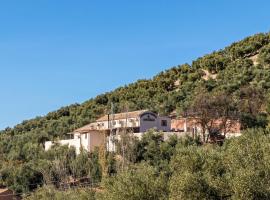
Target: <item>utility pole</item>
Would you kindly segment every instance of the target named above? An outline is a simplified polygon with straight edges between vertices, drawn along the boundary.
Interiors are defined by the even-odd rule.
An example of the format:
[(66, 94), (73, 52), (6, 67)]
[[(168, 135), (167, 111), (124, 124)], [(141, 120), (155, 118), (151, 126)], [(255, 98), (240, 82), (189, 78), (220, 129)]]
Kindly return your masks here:
[(125, 134), (127, 134), (127, 129), (128, 117), (129, 107), (128, 106), (128, 102), (126, 102), (125, 109), (126, 113), (126, 117), (125, 130)]
[(114, 105), (112, 101), (111, 106), (111, 118), (109, 123), (110, 125), (110, 130), (109, 145), (109, 150), (110, 148), (110, 142), (112, 142), (112, 150), (114, 150), (115, 146), (114, 148), (114, 144), (112, 140), (111, 141), (112, 137), (114, 139), (113, 135), (114, 121)]
[(128, 102), (126, 102), (125, 109), (126, 114), (125, 112), (126, 117), (125, 115), (126, 120), (125, 125), (125, 129), (124, 133), (125, 135), (122, 139), (121, 137), (122, 149), (122, 160), (123, 158), (122, 165), (122, 171), (124, 170), (125, 166), (125, 156), (126, 144), (125, 144), (127, 141), (124, 142), (123, 140), (125, 137), (126, 141), (128, 137), (127, 134), (128, 131), (127, 130), (128, 124), (127, 126), (128, 120), (128, 110), (129, 112)]

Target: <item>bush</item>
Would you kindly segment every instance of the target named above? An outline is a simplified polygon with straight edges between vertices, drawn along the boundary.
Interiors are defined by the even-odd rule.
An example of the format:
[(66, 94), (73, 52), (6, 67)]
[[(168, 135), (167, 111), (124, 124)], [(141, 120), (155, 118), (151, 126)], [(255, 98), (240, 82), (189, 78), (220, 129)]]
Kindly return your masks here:
[(65, 191), (59, 191), (54, 188), (55, 187), (49, 186), (44, 186), (44, 187), (39, 189), (34, 193), (32, 195), (25, 198), (27, 200), (66, 200), (64, 199), (73, 200), (95, 200), (95, 193), (93, 190), (89, 189), (72, 189)]
[(116, 177), (106, 178), (103, 183), (104, 190), (103, 193), (99, 194), (97, 199), (104, 200), (102, 199), (111, 200), (142, 200), (140, 199), (149, 200), (160, 200), (167, 199), (168, 192), (167, 188), (166, 179), (162, 174), (157, 173), (154, 168), (145, 164), (141, 164), (136, 166), (133, 168), (120, 173), (115, 176)]

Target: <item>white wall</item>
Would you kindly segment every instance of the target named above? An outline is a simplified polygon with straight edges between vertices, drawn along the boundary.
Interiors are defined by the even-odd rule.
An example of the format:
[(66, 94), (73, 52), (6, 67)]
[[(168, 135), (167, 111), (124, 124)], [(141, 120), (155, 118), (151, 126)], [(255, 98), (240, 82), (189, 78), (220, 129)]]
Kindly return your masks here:
[[(162, 117), (158, 116), (155, 114), (151, 112), (147, 112), (143, 114), (142, 113), (140, 120), (140, 132), (145, 132), (150, 129), (155, 128), (159, 131), (164, 131), (169, 132), (171, 129), (171, 119), (168, 117)], [(166, 126), (162, 126), (162, 122), (163, 120), (167, 122)]]
[[(158, 130), (165, 131), (170, 131), (171, 129), (171, 119), (168, 117), (162, 117), (158, 116), (154, 113), (149, 111), (147, 111), (140, 116), (141, 117), (135, 118), (122, 119), (118, 120), (110, 121), (110, 125), (108, 122), (109, 121), (98, 122), (94, 123), (94, 126), (98, 129), (104, 129), (115, 128), (115, 129), (119, 128), (123, 128), (127, 127), (131, 128), (140, 127), (140, 132), (145, 132), (150, 129), (155, 128)], [(167, 126), (162, 126), (161, 122), (163, 121), (161, 120), (166, 120), (167, 122)]]
[(158, 127), (158, 119), (157, 115), (151, 112), (146, 112), (142, 114), (140, 118), (140, 132), (145, 132), (150, 129), (155, 128), (157, 129)]
[[(139, 118), (131, 118), (118, 120), (114, 120), (114, 123), (112, 124), (113, 128), (136, 127), (140, 127), (140, 132), (142, 133), (137, 134), (140, 139), (142, 135), (142, 134), (150, 129), (154, 128), (158, 130), (159, 131), (169, 132), (171, 128), (171, 119), (167, 117), (161, 117), (156, 115), (155, 113), (146, 111), (146, 112), (142, 114)], [(61, 140), (60, 139), (59, 144), (64, 145), (74, 146), (76, 148), (76, 152), (78, 153), (80, 152), (80, 148), (81, 146), (88, 151), (92, 151), (93, 146), (97, 146), (101, 143), (102, 139), (99, 135), (93, 135), (92, 141), (91, 138), (91, 134), (89, 133), (82, 134), (78, 133), (74, 133), (74, 139), (68, 140)], [(108, 121), (103, 121), (105, 122), (97, 122), (92, 124), (98, 129), (98, 126), (101, 130), (105, 129), (107, 129), (110, 127)], [(111, 139), (112, 138), (108, 138), (107, 143), (107, 147), (110, 151), (114, 151), (113, 143)], [(54, 144), (51, 142), (46, 142), (45, 145), (45, 150), (48, 150)], [(166, 126), (162, 126), (162, 120), (166, 120), (167, 121), (167, 125)]]
[[(166, 132), (170, 132), (171, 130), (171, 119), (168, 117), (158, 117), (158, 130), (161, 130)], [(167, 125), (166, 126), (162, 126), (162, 122), (163, 120), (167, 122)]]
[(127, 120), (125, 119), (115, 120), (110, 122), (110, 123), (109, 125), (108, 121), (98, 122), (95, 123), (95, 126), (100, 128), (101, 129), (117, 128), (132, 127), (139, 127), (139, 119), (135, 118), (128, 118)]
[(82, 147), (88, 151), (90, 150), (89, 147), (90, 142), (90, 138), (89, 133), (84, 133), (86, 134), (80, 134), (81, 140), (80, 138)]
[(75, 132), (74, 135), (74, 139), (76, 139), (80, 140), (80, 144), (85, 150), (89, 151), (90, 149), (89, 150), (90, 138), (89, 133), (82, 134)]
[(57, 143), (61, 145), (68, 145), (69, 147), (74, 146), (76, 149), (76, 153), (78, 154), (80, 153), (80, 149), (82, 146), (85, 150), (89, 151), (94, 150), (94, 148), (101, 145), (104, 141), (104, 136), (100, 133), (97, 131), (98, 132), (86, 133), (87, 134), (74, 133), (74, 139), (66, 140), (60, 140), (54, 143), (51, 141), (49, 141), (45, 142), (45, 151), (49, 150), (55, 143)]
[(49, 150), (51, 147), (57, 143), (61, 145), (68, 145), (70, 148), (71, 146), (75, 147), (77, 155), (78, 154), (80, 153), (80, 139), (78, 138), (74, 139), (66, 140), (60, 140), (53, 143), (54, 142), (50, 141), (45, 142), (45, 151)]

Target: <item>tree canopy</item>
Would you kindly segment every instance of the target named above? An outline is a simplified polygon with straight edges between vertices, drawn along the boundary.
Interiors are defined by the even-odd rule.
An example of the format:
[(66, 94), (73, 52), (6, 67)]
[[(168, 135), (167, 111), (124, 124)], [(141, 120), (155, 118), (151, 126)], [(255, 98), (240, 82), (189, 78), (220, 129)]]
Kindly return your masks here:
[[(160, 73), (151, 79), (144, 79), (100, 95), (81, 104), (75, 104), (61, 108), (44, 116), (24, 121), (12, 128), (7, 128), (0, 132), (0, 185), (8, 186), (18, 193), (28, 193), (44, 185), (48, 185), (65, 181), (70, 178), (89, 177), (95, 182), (101, 182), (105, 179), (104, 186), (108, 191), (121, 192), (125, 195), (131, 195), (125, 183), (132, 183), (131, 186), (152, 184), (152, 188), (146, 188), (144, 192), (137, 188), (133, 199), (137, 199), (139, 194), (155, 198), (158, 192), (160, 199), (195, 199), (199, 197), (203, 199), (269, 199), (269, 166), (267, 153), (268, 149), (269, 136), (266, 130), (269, 126), (270, 103), (269, 99), (270, 83), (270, 62), (269, 53), (270, 33), (260, 33), (233, 44), (223, 49), (206, 55), (188, 64), (179, 65)], [(222, 147), (201, 147), (199, 142), (188, 139), (183, 141), (173, 138), (165, 143), (159, 134), (148, 134), (140, 141), (133, 139), (126, 141), (125, 146), (121, 151), (128, 151), (123, 161), (114, 154), (101, 153), (98, 149), (90, 154), (85, 152), (77, 156), (74, 149), (65, 146), (61, 147), (57, 146), (48, 152), (44, 152), (44, 143), (48, 140), (55, 140), (68, 138), (67, 134), (75, 129), (93, 121), (108, 111), (112, 102), (115, 106), (115, 112), (130, 110), (148, 109), (163, 115), (168, 115), (173, 112), (182, 113), (191, 108), (195, 108), (203, 114), (201, 105), (212, 106), (215, 110), (219, 109), (218, 117), (225, 119), (228, 115), (223, 114), (230, 110), (236, 110), (243, 129), (255, 129), (251, 131), (247, 131), (247, 135), (235, 140), (229, 141)], [(128, 163), (127, 168), (132, 167), (132, 171), (128, 171), (123, 167), (119, 168), (118, 163), (123, 162)], [(38, 196), (42, 196), (50, 189), (38, 190)], [(163, 188), (164, 181), (166, 188), (160, 192), (159, 187)], [(114, 193), (111, 199), (116, 199), (118, 194)], [(208, 98), (209, 102), (202, 102), (203, 98)], [(145, 178), (143, 173), (149, 173)], [(215, 118), (216, 113), (211, 112)], [(109, 175), (104, 177), (104, 172)], [(63, 195), (58, 193), (53, 195)]]

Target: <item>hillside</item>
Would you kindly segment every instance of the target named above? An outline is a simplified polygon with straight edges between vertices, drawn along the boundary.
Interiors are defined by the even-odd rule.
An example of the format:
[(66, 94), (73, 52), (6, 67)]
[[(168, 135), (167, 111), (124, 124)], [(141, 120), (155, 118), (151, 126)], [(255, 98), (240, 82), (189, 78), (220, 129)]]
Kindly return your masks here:
[[(217, 90), (222, 90), (232, 93), (236, 93), (241, 87), (250, 86), (255, 86), (268, 91), (270, 86), (269, 77), (269, 71), (270, 59), (268, 54), (270, 50), (269, 43), (269, 34), (257, 34), (243, 40), (223, 49), (197, 59), (190, 65), (187, 64), (176, 66), (166, 71), (162, 72), (150, 80), (139, 80), (132, 84), (115, 89), (117, 90), (100, 95), (81, 104), (76, 104), (65, 107), (50, 113), (43, 117), (38, 117), (34, 119), (25, 121), (12, 129), (8, 128), (0, 133), (11, 135), (31, 134), (30, 133), (51, 137), (62, 136), (66, 133), (94, 120), (108, 111), (112, 101), (115, 105), (115, 112), (121, 112), (128, 104), (129, 110), (149, 109), (166, 115), (176, 109), (180, 109), (190, 101), (196, 89), (200, 88), (204, 88), (208, 91)], [(257, 61), (254, 60), (254, 56), (258, 56)]]
[[(125, 110), (127, 106), (129, 110), (149, 109), (162, 114), (169, 114), (175, 110), (179, 114), (186, 109), (190, 107), (194, 98), (202, 91), (211, 94), (218, 92), (223, 92), (231, 95), (240, 102), (248, 95), (248, 92), (253, 91), (253, 94), (268, 94), (270, 90), (270, 33), (261, 33), (244, 39), (229, 46), (223, 49), (201, 57), (189, 64), (185, 64), (173, 67), (163, 72), (148, 80), (140, 80), (129, 85), (118, 88), (114, 91), (102, 94), (81, 104), (76, 104), (65, 107), (50, 113), (43, 117), (38, 117), (34, 119), (25, 121), (12, 128), (8, 128), (0, 132), (0, 174), (2, 174), (3, 180), (0, 179), (0, 183), (11, 186), (17, 191), (26, 191), (31, 190), (31, 182), (40, 181), (40, 174), (32, 169), (36, 162), (43, 153), (42, 147), (44, 141), (59, 138), (65, 138), (67, 133), (88, 123), (93, 121), (108, 111), (112, 102), (115, 104), (115, 112), (119, 112)], [(248, 109), (254, 104), (252, 97), (246, 101), (249, 107), (241, 108), (241, 119), (245, 128), (260, 127), (265, 127), (267, 122), (267, 95), (262, 95), (262, 97), (257, 96), (262, 105), (256, 111)]]

